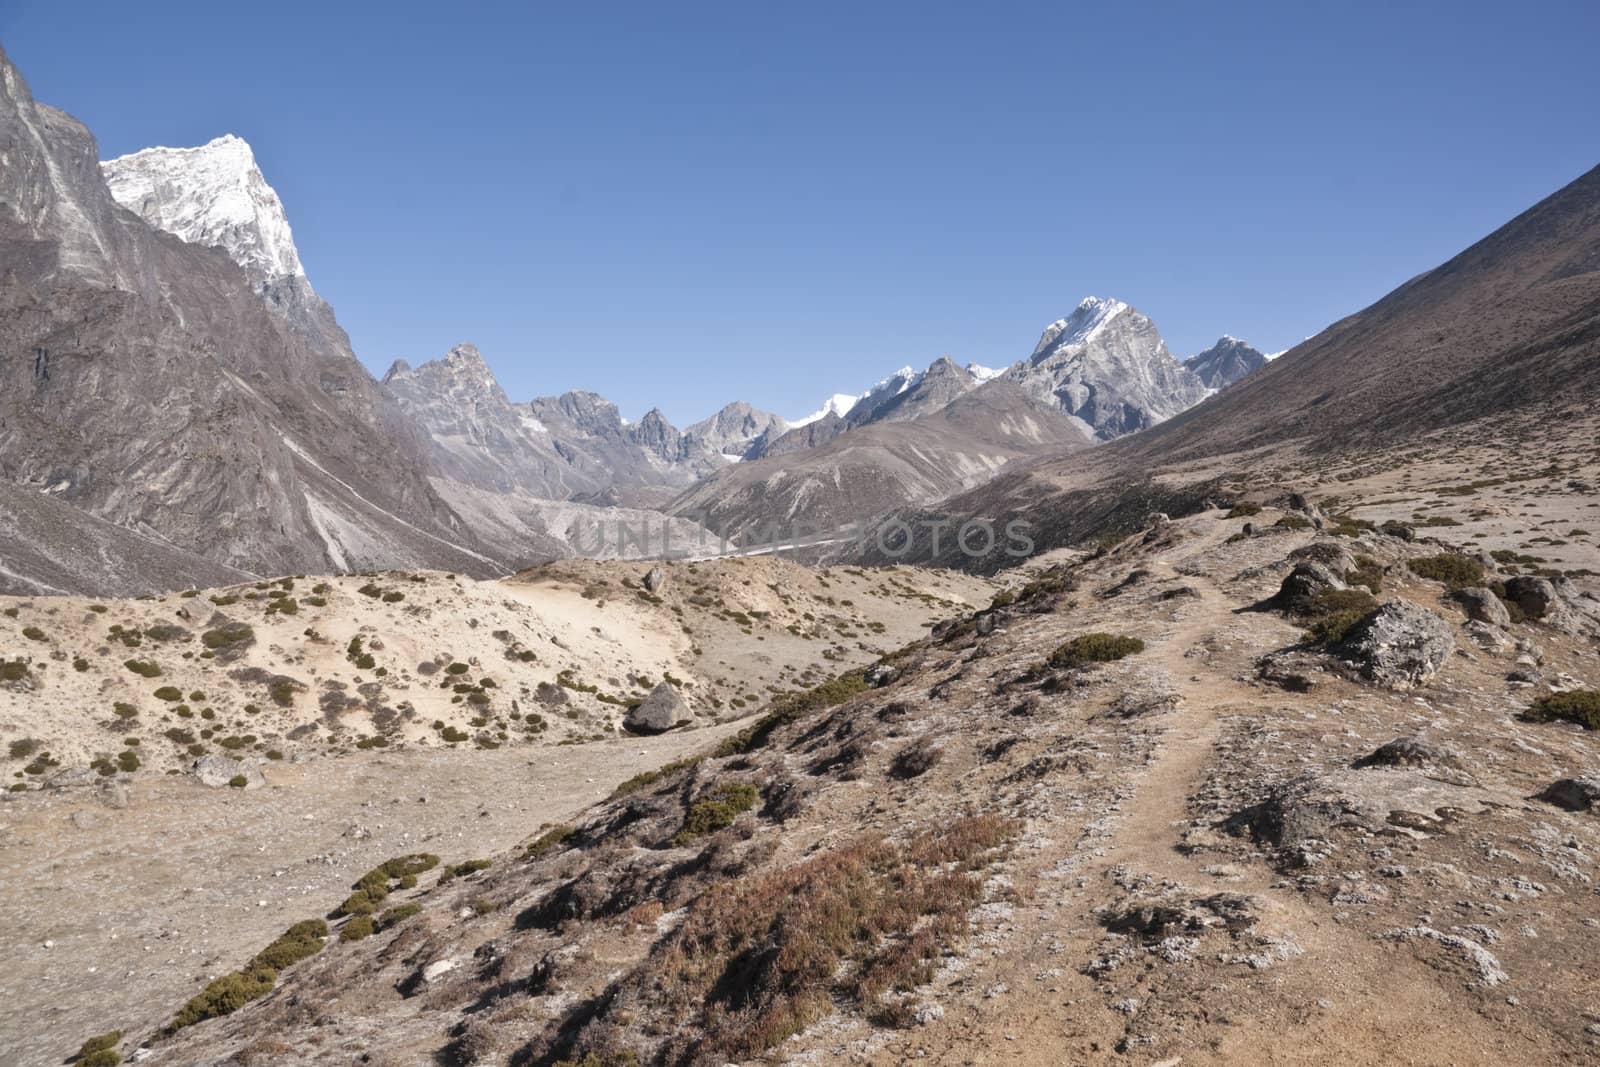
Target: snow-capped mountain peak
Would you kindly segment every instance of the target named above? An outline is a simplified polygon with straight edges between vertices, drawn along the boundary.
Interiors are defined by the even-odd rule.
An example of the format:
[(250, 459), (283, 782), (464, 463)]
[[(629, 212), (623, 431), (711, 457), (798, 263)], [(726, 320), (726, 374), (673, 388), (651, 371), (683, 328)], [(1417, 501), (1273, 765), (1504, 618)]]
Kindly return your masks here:
[(861, 398), (850, 394), (837, 393), (830, 396), (819, 409), (802, 418), (788, 421), (791, 428), (799, 428), (815, 422), (831, 414), (842, 418), (852, 409)]
[(964, 367), (977, 383), (981, 384), (997, 377), (1004, 373), (1004, 369), (991, 368), (974, 362), (970, 362)]
[(156, 227), (191, 243), (222, 247), (257, 286), (286, 277), (306, 277), (281, 200), (262, 174), (249, 143), (228, 133), (201, 146), (186, 148), (153, 147), (101, 163), (101, 168), (114, 199)]
[(1083, 299), (1069, 317), (1051, 323), (1044, 331), (1034, 351), (1035, 355), (1070, 344), (1087, 344), (1094, 340), (1113, 320), (1131, 308), (1120, 300), (1090, 296)]

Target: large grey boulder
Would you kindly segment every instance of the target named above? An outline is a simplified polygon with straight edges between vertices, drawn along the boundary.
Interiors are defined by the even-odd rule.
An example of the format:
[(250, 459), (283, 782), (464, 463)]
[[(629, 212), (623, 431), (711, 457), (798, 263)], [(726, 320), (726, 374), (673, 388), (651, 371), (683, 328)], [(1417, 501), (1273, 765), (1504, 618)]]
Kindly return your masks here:
[(1396, 600), (1382, 605), (1359, 621), (1334, 651), (1343, 659), (1355, 666), (1366, 680), (1388, 688), (1403, 689), (1422, 684), (1438, 671), (1455, 648), (1452, 630), (1446, 621), (1427, 609), (1403, 600)]
[(665, 587), (667, 583), (667, 574), (664, 568), (660, 566), (652, 566), (643, 578), (643, 584), (646, 591), (653, 595), (659, 594)]
[(1517, 576), (1506, 581), (1506, 598), (1512, 602), (1516, 603), (1526, 616), (1533, 619), (1542, 619), (1562, 608), (1562, 603), (1554, 586), (1548, 579), (1535, 576)]
[(660, 733), (692, 721), (693, 713), (675, 686), (665, 681), (656, 686), (641, 703), (630, 708), (624, 719), (625, 727), (636, 732), (645, 733)]
[(1470, 620), (1481, 622), (1500, 627), (1510, 626), (1510, 615), (1503, 602), (1492, 591), (1482, 588), (1465, 588), (1454, 591), (1453, 598), (1462, 608)]
[(207, 754), (195, 760), (190, 767), (190, 775), (204, 785), (215, 788), (229, 786), (237, 776), (245, 779), (244, 788), (258, 788), (266, 784), (260, 768), (252, 762), (238, 761), (215, 754)]

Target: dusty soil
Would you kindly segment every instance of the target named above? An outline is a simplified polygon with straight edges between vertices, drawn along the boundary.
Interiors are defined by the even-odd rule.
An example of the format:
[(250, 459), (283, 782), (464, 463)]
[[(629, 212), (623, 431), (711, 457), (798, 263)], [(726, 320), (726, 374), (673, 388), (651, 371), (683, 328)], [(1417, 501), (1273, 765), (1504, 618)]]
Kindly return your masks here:
[(452, 863), (501, 852), (549, 823), (559, 822), (609, 794), (617, 782), (715, 742), (734, 727), (714, 726), (700, 730), (548, 748), (370, 753), (270, 765), (265, 789), (210, 789), (183, 778), (153, 778), (101, 788), (33, 792), (0, 806), (0, 953), (6, 964), (0, 985), (0, 1062), (19, 1065), (60, 1063), (87, 1036), (123, 1026), (122, 1020), (160, 1020), (212, 978), (235, 968), (294, 922), (326, 913), (364, 872), (394, 856), (429, 851)]

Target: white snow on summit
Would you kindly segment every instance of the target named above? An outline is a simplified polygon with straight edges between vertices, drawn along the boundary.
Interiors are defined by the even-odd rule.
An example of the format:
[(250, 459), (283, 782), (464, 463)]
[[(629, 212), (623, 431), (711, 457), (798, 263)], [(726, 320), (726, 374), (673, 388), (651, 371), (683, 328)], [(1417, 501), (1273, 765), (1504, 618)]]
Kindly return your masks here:
[(1004, 369), (991, 368), (974, 362), (970, 362), (964, 367), (977, 383), (981, 384), (999, 376), (1004, 373)]
[(829, 397), (820, 409), (802, 418), (788, 421), (790, 428), (798, 428), (820, 420), (830, 413), (843, 418), (861, 398), (855, 395), (836, 393)]
[(222, 247), (258, 285), (281, 277), (305, 277), (281, 200), (262, 175), (248, 142), (229, 134), (196, 148), (153, 147), (101, 163), (101, 168), (114, 199), (152, 225), (191, 243)]
[(1089, 296), (1082, 301), (1068, 318), (1055, 321), (1045, 329), (1035, 350), (1035, 355), (1057, 345), (1086, 344), (1091, 341), (1117, 316), (1129, 310), (1129, 305), (1119, 300)]

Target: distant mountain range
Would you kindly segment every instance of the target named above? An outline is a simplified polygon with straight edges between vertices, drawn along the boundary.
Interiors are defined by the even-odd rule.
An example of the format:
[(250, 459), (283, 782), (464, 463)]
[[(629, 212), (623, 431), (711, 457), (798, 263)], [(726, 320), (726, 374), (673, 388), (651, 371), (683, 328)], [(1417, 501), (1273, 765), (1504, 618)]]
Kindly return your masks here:
[[(492, 574), (559, 555), (612, 552), (589, 535), (604, 522), (660, 523), (685, 536), (729, 529), (736, 538), (798, 520), (814, 525), (865, 521), (955, 498), (994, 510), (1053, 454), (1075, 470), (1107, 470), (1122, 457), (1147, 464), (1312, 434), (1335, 443), (1470, 414), (1589, 382), (1592, 360), (1553, 378), (1539, 353), (1583, 351), (1585, 252), (1571, 249), (1593, 211), (1592, 174), (1460, 258), (1276, 359), (1231, 336), (1179, 363), (1148, 316), (1123, 301), (1091, 296), (1044, 330), (1032, 353), (998, 370), (941, 356), (919, 372), (907, 366), (863, 390), (833, 393), (810, 415), (789, 419), (738, 400), (680, 431), (657, 409), (629, 422), (608, 399), (585, 390), (515, 401), (470, 343), (414, 368), (402, 361), (374, 381), (305, 273), (284, 208), (243, 140), (227, 135), (195, 148), (154, 148), (99, 163), (90, 133), (69, 116), (37, 102), (0, 52), (0, 208), (0, 341), (8, 355), (0, 369), (0, 590), (131, 592), (220, 577), (407, 566)], [(50, 530), (62, 541), (91, 551), (52, 551)], [(1500, 307), (1525, 289), (1537, 297)]]

